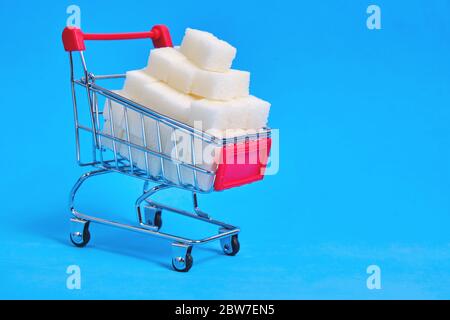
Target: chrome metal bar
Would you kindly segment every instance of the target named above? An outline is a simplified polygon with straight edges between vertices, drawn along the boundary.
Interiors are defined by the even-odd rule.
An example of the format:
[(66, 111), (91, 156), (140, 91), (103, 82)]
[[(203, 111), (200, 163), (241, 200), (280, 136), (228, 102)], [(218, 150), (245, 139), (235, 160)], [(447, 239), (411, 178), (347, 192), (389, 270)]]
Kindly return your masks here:
[(210, 223), (227, 229), (234, 230), (238, 230), (239, 233), (239, 229), (238, 227), (216, 220), (210, 217), (207, 218), (196, 214), (191, 213), (191, 212), (179, 209), (166, 205), (156, 202), (149, 200), (149, 204), (153, 205), (166, 211), (170, 211), (178, 214), (198, 220)]
[[(143, 201), (145, 201), (149, 204), (156, 207), (182, 215), (213, 224), (217, 225), (230, 230), (234, 229), (238, 229), (238, 228), (229, 224), (219, 221), (213, 219), (206, 214), (202, 215), (196, 214), (183, 210), (178, 209), (173, 207), (162, 204), (149, 199), (152, 196), (158, 192), (169, 189), (174, 187), (174, 186), (163, 184), (164, 185), (159, 185), (147, 191), (137, 200), (135, 206), (137, 210)], [(144, 184), (144, 190), (146, 187)]]
[(194, 212), (198, 215), (203, 218), (210, 219), (210, 216), (206, 213), (199, 209), (198, 202), (197, 193), (195, 192), (192, 193), (193, 197), (193, 200)]
[(166, 177), (165, 172), (164, 161), (162, 156), (164, 155), (165, 156), (163, 153), (162, 146), (161, 133), (160, 124), (158, 121), (156, 126), (157, 132), (157, 145), (159, 153), (161, 156), (160, 158), (161, 170), (162, 177)]
[[(146, 138), (146, 135), (145, 122), (143, 114), (140, 114), (141, 127), (141, 131), (143, 143), (144, 148), (147, 149), (148, 149)], [(146, 151), (144, 154), (145, 165), (147, 173), (147, 174), (150, 178), (150, 172), (148, 160), (148, 154)]]
[[(191, 165), (193, 164), (186, 163), (176, 159), (174, 159), (167, 155), (166, 154), (150, 150), (151, 149), (146, 149), (142, 146), (136, 144), (119, 138), (107, 135), (103, 133), (99, 133), (99, 137), (100, 136), (116, 141), (127, 146), (129, 146), (140, 151), (149, 153), (162, 159), (172, 162), (188, 169), (195, 170), (202, 173), (209, 175), (215, 175), (215, 172), (196, 166)], [(89, 128), (83, 127), (85, 126), (80, 126), (80, 129), (90, 131)]]
[[(174, 162), (176, 165), (177, 163), (181, 166), (190, 169), (209, 175), (215, 175), (215, 172), (204, 169), (200, 167), (196, 167), (188, 163), (185, 163), (171, 158), (165, 154), (153, 151), (152, 150), (143, 148), (143, 147), (116, 137), (110, 136), (103, 133), (99, 133), (100, 136), (116, 141), (119, 143), (126, 145), (143, 152), (147, 152), (160, 158), (169, 161)], [(91, 131), (90, 129), (83, 126), (79, 126), (81, 130)]]
[(80, 165), (81, 161), (80, 142), (79, 131), (79, 127), (78, 129), (79, 122), (77, 105), (76, 92), (74, 78), (74, 70), (73, 53), (69, 52), (70, 69), (70, 73), (71, 91), (73, 108), (74, 116), (75, 128), (76, 150), (76, 155), (77, 161)]
[(180, 164), (179, 166), (180, 161), (179, 159), (178, 142), (176, 133), (176, 129), (174, 128), (172, 128), (173, 138), (173, 143), (174, 151), (173, 149), (172, 152), (175, 151), (177, 163), (176, 164), (176, 168), (178, 183), (181, 185), (183, 185), (183, 181), (180, 170)]
[[(182, 215), (189, 217), (209, 223), (214, 224), (227, 229), (232, 230), (238, 230), (238, 228), (229, 224), (219, 221), (213, 219), (206, 214), (202, 215), (196, 214), (169, 206), (150, 200), (150, 197), (158, 192), (172, 188), (174, 186), (164, 184), (156, 186), (149, 190), (147, 190), (148, 186), (147, 182), (144, 186), (144, 191), (143, 195), (136, 200), (135, 207), (139, 213), (141, 204), (145, 201), (149, 204), (156, 207)], [(142, 223), (141, 215), (138, 215), (138, 221)], [(197, 201), (195, 196), (196, 204)], [(198, 208), (197, 204), (196, 206)]]
[[(195, 167), (197, 167), (196, 160), (196, 152), (195, 143), (194, 141), (195, 137), (191, 136), (190, 139), (191, 144), (191, 148), (192, 152), (191, 153), (191, 157), (192, 165)], [(197, 172), (196, 170), (192, 170), (194, 179), (194, 187), (197, 188), (199, 187), (198, 182)]]
[(127, 230), (142, 233), (151, 235), (168, 240), (176, 242), (188, 244), (193, 246), (198, 245), (204, 244), (224, 238), (240, 233), (240, 229), (234, 229), (224, 233), (220, 233), (212, 236), (200, 239), (191, 239), (178, 236), (166, 233), (151, 230), (151, 229), (142, 227), (134, 226), (105, 219), (100, 218), (84, 214), (75, 210), (74, 216), (79, 219), (93, 222)]
[(95, 75), (94, 79), (95, 78), (97, 80), (115, 79), (125, 78), (126, 76), (126, 74), (113, 74), (111, 75)]
[(131, 142), (129, 129), (128, 114), (128, 110), (129, 109), (125, 108), (124, 109), (125, 127), (126, 133), (128, 153), (129, 157), (128, 158), (130, 162), (131, 170), (132, 174), (134, 172), (133, 155), (132, 157)]
[(72, 189), (70, 193), (69, 202), (69, 210), (70, 210), (72, 214), (76, 215), (76, 211), (74, 207), (74, 202), (76, 194), (79, 189), (84, 182), (88, 179), (92, 177), (109, 173), (110, 171), (103, 169), (101, 170), (100, 170), (88, 172), (82, 175), (75, 184)]
[[(101, 124), (100, 126), (99, 112), (98, 101), (97, 93), (95, 92), (94, 91), (92, 99), (93, 103), (95, 119), (96, 119), (96, 124), (99, 131), (100, 131)], [(99, 148), (98, 147), (100, 158), (100, 162), (104, 163), (103, 162), (103, 158), (102, 141), (102, 137), (100, 136), (98, 136)]]
[[(115, 130), (115, 124), (114, 117), (112, 109), (111, 100), (107, 99), (108, 109), (109, 109), (110, 125), (110, 132), (112, 137), (116, 137)], [(116, 141), (112, 139), (114, 158), (117, 169), (119, 167), (118, 162), (117, 150)]]
[(142, 226), (142, 221), (141, 206), (142, 202), (146, 200), (149, 202), (147, 199), (158, 191), (170, 188), (170, 186), (168, 185), (159, 185), (145, 192), (136, 200), (135, 204), (135, 208), (137, 212), (138, 216), (138, 221)]
[(98, 145), (97, 135), (97, 131), (94, 112), (93, 105), (93, 103), (91, 95), (91, 88), (90, 90), (91, 85), (89, 79), (89, 74), (83, 52), (81, 51), (79, 52), (81, 61), (83, 67), (86, 80), (86, 90), (90, 112), (91, 124), (93, 131), (93, 139), (94, 143), (93, 150), (93, 158), (95, 162), (96, 160), (96, 155), (99, 144)]
[(142, 218), (140, 214), (140, 206), (142, 202), (159, 191), (167, 189), (172, 186), (164, 185), (157, 186), (146, 192), (136, 200), (135, 206), (138, 213), (139, 226), (134, 226), (88, 215), (76, 210), (74, 205), (76, 194), (85, 181), (93, 177), (109, 173), (112, 172), (107, 170), (98, 170), (83, 174), (74, 185), (70, 193), (69, 202), (69, 209), (71, 213), (75, 218), (96, 223), (98, 223), (129, 230), (149, 234), (158, 237), (177, 242), (191, 245), (195, 245), (207, 243), (239, 233), (239, 229), (225, 223), (210, 219), (210, 220), (202, 218), (184, 211), (176, 209), (167, 206), (157, 205), (166, 210), (181, 214), (187, 216), (210, 223), (221, 226), (230, 231), (221, 233), (212, 236), (197, 240), (191, 239), (170, 234), (151, 230), (142, 223)]

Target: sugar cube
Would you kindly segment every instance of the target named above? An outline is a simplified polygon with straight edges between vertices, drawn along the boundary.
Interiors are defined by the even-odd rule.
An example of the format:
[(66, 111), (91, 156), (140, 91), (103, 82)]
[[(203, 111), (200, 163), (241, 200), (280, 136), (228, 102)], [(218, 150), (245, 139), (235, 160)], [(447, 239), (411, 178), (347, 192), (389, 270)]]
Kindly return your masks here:
[(191, 93), (192, 87), (198, 72), (201, 70), (187, 59), (173, 59), (172, 63), (168, 69), (168, 73), (167, 82), (171, 87), (176, 89), (184, 93), (189, 94)]
[(181, 93), (165, 84), (161, 82), (155, 82), (144, 86), (142, 95), (136, 98), (137, 102), (157, 112), (181, 122), (188, 123), (191, 106), (191, 102), (196, 101), (195, 97)]
[(145, 70), (146, 73), (155, 78), (163, 82), (167, 82), (169, 73), (172, 68), (172, 64), (179, 60), (186, 60), (187, 58), (176, 49), (171, 47), (152, 49), (150, 54), (147, 68)]
[(173, 183), (194, 186), (196, 186), (204, 191), (209, 191), (214, 181), (214, 175), (209, 174), (202, 172), (181, 164), (177, 167), (177, 163), (181, 162), (187, 164), (194, 165), (199, 168), (210, 171), (214, 171), (217, 166), (215, 155), (216, 148), (215, 145), (206, 143), (199, 138), (194, 138), (189, 134), (181, 130), (172, 130), (170, 135), (166, 141), (163, 149), (165, 154), (171, 158), (171, 160), (164, 160), (163, 164), (166, 179)]
[[(120, 155), (127, 159), (131, 161), (132, 160), (133, 165), (142, 170), (146, 172), (149, 176), (157, 177), (161, 175), (161, 164), (160, 157), (154, 154), (147, 152), (126, 144), (122, 143), (120, 146), (119, 151)], [(138, 137), (130, 134), (130, 140), (128, 140), (128, 136), (123, 138), (123, 139), (141, 147), (144, 147), (142, 137)], [(147, 149), (153, 149), (148, 147)]]
[(224, 73), (206, 71), (198, 70), (193, 81), (191, 90), (192, 94), (212, 100), (222, 100), (226, 101), (240, 97), (244, 97), (249, 95), (250, 73), (245, 71), (235, 70), (230, 70)]
[(247, 100), (248, 101), (247, 112), (248, 112), (246, 129), (259, 129), (263, 128), (267, 126), (269, 113), (271, 104), (268, 102), (253, 96), (249, 96)]
[(157, 81), (157, 79), (151, 76), (144, 70), (135, 70), (126, 72), (126, 77), (123, 90), (122, 91), (123, 94), (127, 95), (131, 98), (138, 97), (141, 93), (142, 89), (145, 84), (151, 83)]
[[(201, 97), (216, 100), (229, 100), (238, 97), (248, 96), (249, 92), (250, 72), (235, 70), (226, 70), (226, 72), (216, 72), (203, 70), (187, 59), (184, 55), (173, 48), (161, 48), (152, 50), (149, 63), (146, 72), (155, 78), (168, 84), (173, 88), (187, 94), (191, 93)], [(142, 79), (141, 88), (143, 83), (147, 83), (146, 79)]]
[(107, 137), (114, 137), (120, 139), (122, 139), (123, 135), (123, 129), (114, 127), (114, 131), (111, 130), (112, 123), (110, 121), (106, 120), (103, 125), (103, 130), (102, 128), (101, 133), (105, 136), (99, 136), (99, 143), (101, 147), (107, 149), (114, 150), (114, 143), (115, 143), (116, 150), (117, 152), (121, 144), (118, 142), (113, 142), (115, 141), (112, 139)]
[(246, 98), (237, 99), (228, 101), (214, 101), (205, 99), (194, 101), (191, 106), (190, 122), (193, 127), (200, 127), (204, 130), (209, 130), (213, 129), (217, 130), (238, 129), (246, 128), (248, 115), (247, 111), (248, 99)]
[(224, 41), (219, 39), (210, 33), (194, 29), (187, 28), (180, 49), (181, 52), (199, 67), (206, 70), (220, 72), (224, 72), (231, 68), (232, 63), (236, 55), (236, 48)]

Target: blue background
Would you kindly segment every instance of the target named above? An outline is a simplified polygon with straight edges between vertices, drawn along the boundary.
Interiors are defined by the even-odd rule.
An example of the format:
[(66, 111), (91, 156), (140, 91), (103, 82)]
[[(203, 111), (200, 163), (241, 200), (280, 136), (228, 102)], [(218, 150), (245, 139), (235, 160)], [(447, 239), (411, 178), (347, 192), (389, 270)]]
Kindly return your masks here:
[[(450, 19), (450, 1), (375, 1), (382, 9), (382, 30), (372, 31), (366, 28), (368, 1), (210, 1), (0, 1), (2, 73), (0, 103), (2, 108), (1, 161), (0, 298), (49, 298), (242, 299), (307, 299), (450, 298), (450, 243), (449, 239), (450, 179), (450, 103)], [(210, 31), (238, 47), (238, 55), (233, 67), (252, 71), (251, 93), (272, 102), (271, 127), (280, 129), (280, 172), (262, 182), (225, 192), (201, 196), (201, 206), (215, 216), (242, 227), (240, 255), (234, 257), (223, 256), (217, 243), (194, 249), (195, 267), (187, 274), (172, 273), (170, 265), (170, 246), (169, 242), (93, 224), (91, 244), (85, 249), (73, 248), (68, 240), (69, 227), (68, 194), (73, 182), (86, 170), (75, 166), (73, 118), (70, 99), (68, 58), (62, 47), (61, 33), (66, 21), (66, 7), (74, 2), (82, 8), (82, 30), (93, 32), (147, 31), (153, 24), (163, 23), (169, 26), (175, 43), (180, 43), (186, 26)], [(119, 216), (128, 221), (134, 220), (133, 202), (141, 190), (141, 183), (127, 177), (114, 175), (91, 181), (82, 192), (79, 205), (87, 212), (107, 217)], [(88, 64), (95, 73), (119, 72), (144, 67), (148, 55), (149, 41), (87, 45)], [(201, 224), (186, 223), (167, 213), (164, 222), (167, 231), (184, 231), (186, 235), (204, 235), (212, 231)], [(66, 289), (66, 268), (74, 263), (82, 269), (82, 290)], [(372, 264), (380, 265), (382, 273), (382, 290), (368, 290), (366, 268)], [(176, 205), (190, 205), (188, 195), (178, 190), (160, 198)]]

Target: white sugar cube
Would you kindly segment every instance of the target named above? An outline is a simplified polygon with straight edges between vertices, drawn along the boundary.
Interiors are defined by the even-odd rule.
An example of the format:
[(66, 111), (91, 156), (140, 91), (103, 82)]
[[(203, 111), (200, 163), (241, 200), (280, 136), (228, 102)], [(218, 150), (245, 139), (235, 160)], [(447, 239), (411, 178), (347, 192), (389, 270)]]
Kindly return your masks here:
[[(249, 95), (250, 72), (235, 70), (226, 70), (226, 72), (215, 72), (203, 70), (189, 60), (181, 53), (173, 48), (161, 48), (152, 50), (146, 72), (154, 78), (166, 83), (173, 88), (187, 94), (192, 94), (209, 99), (216, 100), (228, 100)], [(140, 84), (147, 83), (147, 79), (143, 78)], [(139, 93), (139, 89), (134, 91)]]
[[(129, 134), (137, 136), (142, 136), (141, 114), (129, 108), (124, 107), (123, 105), (110, 99), (106, 99), (103, 115), (106, 121), (112, 122), (114, 119), (114, 130), (122, 130), (126, 133), (126, 125), (128, 120), (128, 126)], [(115, 93), (119, 94), (127, 98), (132, 99), (126, 95), (124, 91), (115, 91)]]
[[(117, 102), (107, 99), (104, 106), (103, 114), (105, 121), (103, 132), (111, 135), (111, 124), (114, 119), (114, 132), (115, 136), (126, 140), (127, 134), (126, 125), (128, 121), (128, 135), (133, 136), (134, 138), (134, 142), (139, 145), (146, 146), (151, 150), (155, 151), (159, 151), (158, 147), (157, 130), (157, 121), (131, 109), (125, 107)], [(115, 93), (125, 96), (124, 92), (120, 91), (115, 91)], [(139, 143), (135, 142), (140, 138)], [(145, 132), (145, 141), (143, 138)]]
[(196, 77), (200, 69), (187, 59), (174, 59), (171, 64), (169, 68), (167, 82), (171, 87), (177, 89), (177, 90), (187, 94), (191, 93), (192, 87)]
[[(161, 175), (161, 164), (160, 157), (152, 153), (141, 150), (130, 145), (129, 146), (123, 142), (120, 146), (119, 151), (120, 155), (129, 160), (132, 161), (133, 165), (142, 170), (146, 172), (149, 176), (157, 177)], [(137, 137), (130, 134), (130, 142), (141, 147), (144, 147), (142, 137)], [(128, 141), (128, 137), (124, 136), (123, 140)], [(149, 150), (153, 148), (148, 147)]]
[(245, 97), (249, 95), (250, 73), (245, 71), (235, 70), (230, 70), (224, 73), (206, 71), (198, 70), (193, 81), (191, 90), (192, 94), (212, 100), (222, 100), (226, 101), (240, 97)]
[(259, 129), (267, 127), (268, 120), (270, 108), (271, 104), (268, 102), (253, 96), (248, 96), (248, 106), (247, 108), (248, 112), (246, 129)]
[[(177, 169), (177, 163), (181, 162), (187, 164), (194, 165), (205, 170), (214, 171), (217, 166), (215, 155), (217, 147), (213, 144), (208, 144), (198, 138), (193, 139), (191, 135), (181, 130), (173, 129), (170, 135), (166, 136), (165, 145), (163, 149), (165, 154), (172, 160), (164, 160), (163, 165), (166, 179), (173, 183), (192, 186), (196, 186), (204, 191), (209, 191), (214, 181), (214, 176), (191, 168), (180, 164)], [(193, 156), (193, 150), (195, 150), (195, 154)]]
[[(211, 172), (215, 172), (217, 167), (217, 161), (221, 151), (221, 147), (218, 147), (214, 144), (208, 143), (197, 138), (194, 142), (195, 156), (195, 162), (196, 166)], [(197, 171), (196, 175), (197, 185), (201, 190), (205, 191), (209, 191), (213, 184), (215, 175), (208, 174), (203, 172)], [(195, 183), (195, 177), (192, 177), (192, 179)]]
[(161, 81), (167, 82), (170, 71), (172, 68), (172, 64), (179, 60), (186, 60), (187, 58), (176, 49), (171, 47), (164, 47), (151, 50), (147, 68), (145, 70), (146, 73), (155, 78)]
[(140, 95), (144, 85), (157, 81), (157, 79), (147, 74), (145, 70), (135, 70), (126, 72), (126, 77), (122, 93), (132, 98)]
[[(124, 114), (123, 113), (124, 108), (121, 104), (109, 99), (106, 99), (103, 111), (103, 116), (105, 120), (109, 121), (114, 120), (114, 125), (117, 126), (122, 127), (123, 125), (122, 123)], [(113, 92), (120, 95), (123, 95), (123, 91), (119, 90)]]
[(159, 145), (157, 133), (157, 121), (148, 117), (143, 117), (141, 120), (141, 116), (139, 113), (129, 110), (128, 123), (128, 135), (126, 129), (123, 130), (125, 139), (129, 135), (134, 137), (135, 143), (141, 146), (144, 146), (153, 151), (159, 151)]
[[(159, 142), (157, 134), (157, 123), (155, 120), (148, 117), (141, 118), (140, 114), (131, 110), (129, 110), (128, 120), (129, 128), (128, 133), (124, 130), (122, 139), (126, 141), (154, 152), (159, 152)], [(150, 152), (146, 152), (140, 149), (130, 146), (130, 147), (126, 144), (121, 144), (120, 150), (120, 154), (127, 159), (133, 162), (134, 165), (147, 172), (148, 168), (148, 174), (154, 177), (160, 176), (161, 162), (160, 157)], [(144, 133), (142, 128), (144, 123)], [(130, 155), (130, 150), (131, 152), (131, 158)]]
[(192, 126), (197, 127), (201, 126), (202, 130), (212, 130), (210, 129), (221, 130), (246, 128), (247, 124), (247, 108), (248, 102), (246, 97), (228, 101), (216, 101), (204, 99), (193, 102), (191, 107), (190, 122)]
[(120, 128), (113, 128), (116, 130), (112, 131), (111, 128), (112, 123), (109, 121), (107, 119), (104, 123), (103, 128), (101, 131), (101, 133), (106, 136), (99, 136), (99, 144), (104, 148), (114, 151), (114, 144), (115, 142), (116, 152), (119, 150), (120, 144), (119, 142), (116, 142), (112, 139), (107, 137), (114, 137), (120, 139), (124, 138), (123, 137), (123, 130)]
[(210, 33), (198, 30), (187, 28), (180, 49), (181, 53), (182, 53), (198, 66), (203, 69), (211, 71), (222, 72), (229, 70), (236, 55), (236, 48), (224, 41), (219, 39)]
[(145, 86), (141, 96), (136, 98), (137, 102), (157, 112), (176, 120), (184, 123), (188, 123), (191, 106), (191, 103), (197, 99), (192, 96), (181, 93), (165, 84), (161, 82), (155, 82)]
[(163, 165), (164, 173), (166, 179), (173, 183), (191, 184), (190, 174), (190, 170), (180, 164), (177, 169), (177, 163), (181, 162), (185, 163), (189, 163), (192, 155), (192, 151), (190, 139), (190, 135), (184, 131), (173, 128), (166, 125), (161, 125), (160, 130), (162, 141), (162, 152), (170, 159), (163, 159)]

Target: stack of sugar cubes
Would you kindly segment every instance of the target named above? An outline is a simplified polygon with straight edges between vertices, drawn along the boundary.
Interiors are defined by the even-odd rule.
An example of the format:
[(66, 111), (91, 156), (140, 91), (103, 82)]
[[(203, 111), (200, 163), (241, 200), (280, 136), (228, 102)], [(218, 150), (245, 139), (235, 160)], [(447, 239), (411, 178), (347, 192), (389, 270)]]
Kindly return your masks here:
[[(124, 88), (117, 93), (163, 115), (218, 137), (229, 137), (240, 135), (266, 127), (271, 104), (249, 94), (250, 72), (230, 69), (236, 54), (236, 49), (225, 41), (219, 39), (210, 33), (188, 28), (180, 47), (165, 47), (151, 50), (148, 65), (145, 69), (127, 72)], [(141, 146), (145, 144), (148, 149), (158, 152), (161, 147), (163, 153), (173, 158), (176, 148), (176, 158), (181, 161), (192, 164), (193, 151), (196, 159), (204, 158), (204, 146), (192, 148), (190, 137), (184, 132), (176, 132), (168, 126), (157, 126), (155, 120), (145, 117), (144, 121), (145, 131), (142, 130), (142, 120), (139, 114), (129, 109), (125, 118), (122, 106), (112, 101), (105, 107), (104, 114), (105, 121), (103, 130), (105, 134), (111, 135), (111, 122), (114, 121), (114, 136), (128, 141), (125, 128), (128, 123), (130, 141), (135, 144)], [(191, 169), (181, 166), (177, 169), (175, 164), (168, 160), (161, 161), (159, 157), (121, 144), (118, 151), (122, 156), (134, 162), (132, 163), (155, 177), (161, 176), (163, 169), (165, 178), (176, 184), (194, 185), (194, 176)], [(206, 189), (212, 184), (213, 176), (196, 177), (198, 183)], [(207, 170), (212, 170), (216, 164), (205, 159), (200, 166)], [(104, 138), (103, 146), (113, 149), (112, 142)], [(160, 146), (157, 136), (161, 137), (162, 144)], [(143, 144), (143, 132), (145, 132), (145, 143)]]

